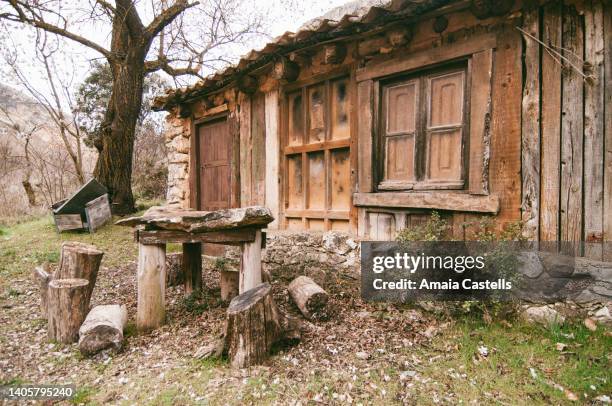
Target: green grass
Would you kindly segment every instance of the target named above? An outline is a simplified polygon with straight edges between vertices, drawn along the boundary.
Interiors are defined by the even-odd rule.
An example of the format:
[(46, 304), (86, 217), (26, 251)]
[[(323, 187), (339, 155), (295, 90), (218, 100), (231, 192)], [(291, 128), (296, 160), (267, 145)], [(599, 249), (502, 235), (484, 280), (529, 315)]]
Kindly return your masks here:
[[(78, 241), (94, 245), (105, 252), (101, 266), (112, 267), (123, 266), (136, 258), (137, 248), (133, 240), (132, 228), (128, 227), (122, 227), (112, 224), (119, 218), (114, 218), (112, 222), (92, 234), (85, 232), (69, 232), (57, 233), (51, 216), (47, 215), (42, 217), (15, 223), (9, 226), (3, 226), (0, 236), (0, 288), (5, 287), (10, 279), (27, 277), (34, 267), (46, 262), (55, 263), (59, 262), (60, 248), (63, 241)], [(143, 211), (147, 206), (139, 206)]]
[[(436, 362), (426, 363), (420, 373), (446, 384), (457, 397), (466, 401), (490, 398), (512, 404), (516, 402), (541, 403), (563, 403), (568, 401), (567, 394), (554, 386), (559, 385), (575, 394), (584, 401), (612, 391), (612, 376), (611, 361), (608, 357), (612, 343), (612, 338), (605, 335), (602, 327), (594, 332), (589, 331), (579, 321), (549, 328), (529, 325), (518, 322), (511, 328), (498, 323), (487, 325), (481, 321), (468, 317), (458, 321), (446, 334), (435, 341), (435, 345), (431, 350), (422, 352), (423, 359), (434, 359)], [(478, 346), (485, 346), (490, 354), (486, 357), (478, 357)], [(555, 348), (558, 342), (566, 343), (567, 347), (562, 353)], [(423, 397), (417, 396), (416, 401), (426, 401), (427, 395), (423, 393)], [(535, 372), (536, 378), (532, 376), (530, 368)]]

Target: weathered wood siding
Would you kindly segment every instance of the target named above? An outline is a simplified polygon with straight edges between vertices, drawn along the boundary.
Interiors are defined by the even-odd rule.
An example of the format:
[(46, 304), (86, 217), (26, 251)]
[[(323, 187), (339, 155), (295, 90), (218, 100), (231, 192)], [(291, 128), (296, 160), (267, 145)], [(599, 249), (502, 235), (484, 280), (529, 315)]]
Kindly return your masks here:
[(557, 243), (562, 251), (595, 259), (611, 259), (612, 221), (611, 210), (612, 156), (610, 152), (612, 128), (610, 117), (612, 93), (610, 86), (612, 25), (610, 21), (611, 6), (599, 0), (591, 0), (584, 2), (550, 2), (541, 7), (525, 11), (522, 28), (527, 34), (523, 35), (525, 50), (523, 58), (525, 70), (522, 111), (522, 218), (527, 222), (529, 239)]

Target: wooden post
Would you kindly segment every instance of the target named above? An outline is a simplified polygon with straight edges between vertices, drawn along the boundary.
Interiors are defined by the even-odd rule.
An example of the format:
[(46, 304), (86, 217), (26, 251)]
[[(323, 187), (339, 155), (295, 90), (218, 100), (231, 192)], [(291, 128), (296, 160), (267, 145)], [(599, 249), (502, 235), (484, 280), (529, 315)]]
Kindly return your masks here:
[(241, 248), (242, 255), (241, 257), (239, 281), (239, 293), (241, 294), (256, 287), (262, 283), (261, 268), (261, 253), (262, 235), (261, 230), (257, 230), (254, 242), (242, 243)]
[(165, 322), (165, 260), (166, 244), (157, 244), (149, 245), (139, 244), (139, 254), (137, 275), (138, 287), (137, 322), (137, 328), (141, 331), (151, 330), (159, 327)]
[(89, 281), (85, 279), (55, 279), (50, 282), (48, 286), (48, 339), (62, 343), (72, 343), (77, 341), (79, 329), (85, 319), (89, 309), (89, 302), (88, 289)]
[(183, 243), (183, 255), (182, 266), (184, 277), (184, 292), (185, 296), (189, 296), (195, 291), (201, 291), (202, 287), (202, 243)]

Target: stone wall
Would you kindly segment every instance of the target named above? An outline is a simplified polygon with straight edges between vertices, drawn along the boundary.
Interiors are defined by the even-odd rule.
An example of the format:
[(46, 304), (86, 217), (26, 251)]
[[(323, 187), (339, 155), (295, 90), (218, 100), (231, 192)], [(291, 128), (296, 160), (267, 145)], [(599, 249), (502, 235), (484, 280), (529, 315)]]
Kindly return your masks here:
[(360, 262), (360, 249), (358, 241), (348, 234), (335, 231), (323, 232), (299, 232), (271, 231), (267, 233), (266, 248), (263, 254), (264, 268), (271, 274), (274, 279), (290, 280), (299, 275), (306, 275), (321, 283), (332, 274), (344, 273), (359, 278)]
[(168, 154), (168, 185), (166, 198), (167, 204), (179, 204), (183, 207), (189, 207), (189, 182), (188, 178), (189, 166), (189, 162), (190, 134), (184, 123), (175, 116), (171, 114), (166, 117), (165, 130), (166, 143)]

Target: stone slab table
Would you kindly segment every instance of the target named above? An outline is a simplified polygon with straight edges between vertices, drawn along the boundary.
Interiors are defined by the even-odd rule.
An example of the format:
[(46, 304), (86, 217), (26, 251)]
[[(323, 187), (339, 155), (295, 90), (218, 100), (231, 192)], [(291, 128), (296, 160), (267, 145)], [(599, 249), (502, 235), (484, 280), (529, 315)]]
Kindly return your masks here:
[(262, 235), (262, 230), (274, 219), (269, 209), (259, 206), (206, 212), (169, 206), (155, 206), (146, 211), (142, 216), (126, 218), (117, 222), (118, 225), (135, 227), (135, 238), (139, 248), (137, 274), (138, 293), (137, 312), (137, 328), (141, 331), (152, 330), (164, 324), (165, 316), (166, 243), (181, 243), (183, 248), (183, 265), (185, 292), (186, 296), (202, 288), (202, 243), (237, 245), (241, 247), (241, 259), (239, 277), (239, 294), (261, 284), (261, 249), (265, 239)]

